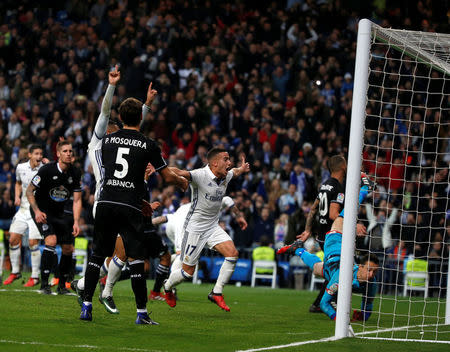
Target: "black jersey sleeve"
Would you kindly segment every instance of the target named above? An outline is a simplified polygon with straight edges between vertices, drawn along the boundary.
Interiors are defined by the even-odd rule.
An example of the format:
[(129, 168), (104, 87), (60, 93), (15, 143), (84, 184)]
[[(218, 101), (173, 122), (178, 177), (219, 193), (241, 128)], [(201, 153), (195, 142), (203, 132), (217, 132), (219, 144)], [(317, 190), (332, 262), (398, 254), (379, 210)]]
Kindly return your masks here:
[(78, 168), (74, 168), (74, 181), (73, 179), (74, 185), (73, 192), (80, 192), (82, 191), (81, 182), (81, 170)]
[(158, 171), (162, 169), (167, 166), (166, 162), (162, 156), (161, 150), (160, 148), (155, 141), (154, 141), (150, 139), (149, 138), (148, 143), (150, 147), (148, 150), (149, 152), (149, 160), (151, 164), (152, 164), (156, 171)]
[(35, 187), (40, 188), (46, 183), (49, 168), (49, 164), (41, 167), (38, 171), (36, 175), (32, 178), (31, 182)]

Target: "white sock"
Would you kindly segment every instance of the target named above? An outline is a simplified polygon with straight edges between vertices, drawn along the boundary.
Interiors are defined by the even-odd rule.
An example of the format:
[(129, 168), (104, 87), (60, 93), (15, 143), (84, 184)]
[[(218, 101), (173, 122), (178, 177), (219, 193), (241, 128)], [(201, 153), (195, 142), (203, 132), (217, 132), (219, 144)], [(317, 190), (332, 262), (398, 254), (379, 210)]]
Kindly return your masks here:
[(238, 258), (236, 257), (225, 257), (225, 259), (221, 267), (216, 283), (214, 287), (213, 292), (218, 294), (222, 294), (224, 285), (229, 281), (234, 272), (236, 264)]
[(173, 262), (170, 270), (173, 271), (180, 271), (178, 270), (182, 269), (182, 263), (180, 259), (180, 255), (177, 255)]
[(112, 291), (115, 284), (118, 280), (120, 277), (122, 269), (125, 263), (122, 261), (116, 256), (114, 256), (110, 263), (108, 270), (108, 274), (104, 290), (103, 289), (102, 297), (104, 298), (112, 296)]
[(20, 262), (21, 252), (21, 248), (20, 244), (16, 246), (9, 246), (10, 255), (11, 269), (11, 273), (16, 274), (20, 272)]
[(4, 246), (3, 241), (0, 241), (0, 277), (3, 273), (3, 269), (4, 257)]
[(38, 279), (40, 274), (41, 253), (38, 245), (34, 245), (29, 247), (31, 252), (31, 263), (32, 269), (31, 278)]
[[(100, 271), (99, 278), (103, 278), (104, 276), (108, 275), (108, 270), (109, 264), (107, 263), (107, 259), (109, 258), (105, 258), (105, 260), (103, 264), (100, 269)], [(112, 259), (111, 260), (112, 262)]]
[(164, 290), (169, 291), (183, 281), (192, 279), (192, 275), (191, 275), (187, 273), (182, 269), (178, 270), (176, 270), (171, 272), (170, 276), (164, 284)]
[(82, 277), (82, 278), (78, 280), (77, 285), (78, 289), (80, 290), (84, 290), (85, 286), (85, 277)]

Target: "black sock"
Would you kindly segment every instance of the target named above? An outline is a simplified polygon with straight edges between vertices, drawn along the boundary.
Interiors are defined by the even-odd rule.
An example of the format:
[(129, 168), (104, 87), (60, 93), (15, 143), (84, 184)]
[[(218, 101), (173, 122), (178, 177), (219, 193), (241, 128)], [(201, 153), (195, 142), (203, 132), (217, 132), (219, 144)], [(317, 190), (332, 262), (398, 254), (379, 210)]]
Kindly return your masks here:
[(156, 276), (154, 285), (153, 290), (155, 292), (160, 292), (163, 284), (166, 279), (168, 278), (170, 269), (169, 267), (161, 264), (159, 264), (156, 270)]
[(95, 291), (96, 286), (98, 282), (99, 278), (100, 269), (103, 264), (105, 257), (95, 256), (97, 255), (92, 255), (89, 259), (88, 264), (85, 275), (85, 280), (84, 301), (92, 302), (92, 298)]
[(132, 287), (135, 297), (136, 305), (137, 309), (146, 309), (147, 297), (147, 291), (146, 280), (144, 276), (144, 262), (139, 260), (135, 260), (129, 264), (131, 273), (131, 283)]
[(324, 281), (320, 290), (320, 291), (313, 304), (314, 305), (318, 307), (320, 306), (320, 302), (325, 292), (326, 286), (328, 285), (328, 281)]
[(121, 274), (118, 281), (128, 280), (130, 277), (131, 273), (129, 265), (127, 265), (122, 269)]
[(55, 246), (50, 246), (46, 245), (44, 248), (41, 259), (41, 287), (49, 286), (48, 285), (48, 281), (50, 273), (53, 267), (54, 262), (54, 258), (56, 254)]
[(73, 254), (72, 257), (71, 269), (69, 273), (68, 281), (71, 282), (75, 278), (76, 268), (76, 258)]
[(72, 255), (66, 255), (62, 254), (61, 257), (59, 265), (59, 282), (58, 286), (61, 288), (64, 288), (69, 276), (72, 263)]

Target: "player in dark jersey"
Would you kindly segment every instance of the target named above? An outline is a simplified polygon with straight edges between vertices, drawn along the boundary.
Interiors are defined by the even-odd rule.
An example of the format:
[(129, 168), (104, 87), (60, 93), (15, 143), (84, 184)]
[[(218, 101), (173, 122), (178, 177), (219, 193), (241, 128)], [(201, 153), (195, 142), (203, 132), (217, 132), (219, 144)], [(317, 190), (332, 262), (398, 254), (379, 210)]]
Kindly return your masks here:
[[(304, 242), (311, 236), (313, 221), (316, 217), (317, 211), (319, 214), (319, 226), (320, 230), (316, 238), (322, 250), (324, 246), (325, 234), (329, 231), (334, 220), (339, 216), (344, 204), (344, 188), (343, 184), (347, 168), (347, 164), (345, 158), (339, 155), (335, 155), (330, 158), (328, 165), (331, 177), (320, 186), (318, 195), (308, 215), (304, 232), (296, 237)], [(320, 302), (327, 286), (328, 282), (324, 282), (316, 299), (309, 309), (310, 312), (323, 312), (320, 308)]]
[(85, 278), (85, 284), (84, 301), (81, 308), (80, 320), (92, 320), (92, 298), (99, 276), (100, 268), (105, 258), (113, 254), (117, 233), (120, 233), (130, 265), (132, 289), (135, 295), (137, 310), (137, 324), (156, 324), (148, 315), (146, 307), (147, 299), (147, 291), (144, 273), (144, 249), (143, 218), (142, 209), (149, 206), (148, 202), (143, 202), (142, 196), (144, 192), (144, 172), (149, 162), (161, 173), (165, 181), (176, 185), (184, 191), (187, 187), (186, 180), (178, 176), (167, 166), (155, 141), (146, 137), (138, 131), (141, 119), (142, 104), (138, 99), (128, 98), (119, 105), (119, 116), (123, 123), (123, 129), (104, 137), (102, 144), (102, 162), (104, 170), (102, 188), (96, 211), (94, 230), (94, 238), (93, 253), (89, 260)]
[[(44, 294), (52, 294), (48, 281), (51, 269), (56, 260), (56, 252), (55, 248), (57, 243), (61, 245), (62, 253), (59, 265), (59, 281), (57, 291), (60, 295), (69, 293), (65, 285), (71, 270), (73, 248), (73, 239), (80, 233), (79, 222), (82, 207), (81, 196), (81, 171), (72, 165), (73, 149), (69, 142), (63, 140), (57, 143), (57, 151), (58, 161), (49, 163), (43, 166), (33, 178), (26, 191), (27, 198), (30, 204), (30, 212), (40, 232), (44, 238), (45, 246), (41, 260), (41, 287), (40, 292)], [(64, 209), (66, 204), (73, 195), (73, 218), (64, 217)]]

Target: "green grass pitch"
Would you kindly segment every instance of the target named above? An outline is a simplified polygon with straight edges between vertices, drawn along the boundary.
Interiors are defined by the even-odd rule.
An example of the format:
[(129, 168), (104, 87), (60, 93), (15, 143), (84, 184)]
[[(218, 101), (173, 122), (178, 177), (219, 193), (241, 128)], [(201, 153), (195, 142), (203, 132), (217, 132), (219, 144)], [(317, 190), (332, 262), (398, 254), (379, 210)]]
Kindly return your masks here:
[[(93, 322), (85, 322), (78, 320), (80, 309), (74, 296), (43, 296), (30, 289), (22, 288), (22, 282), (15, 282), (9, 286), (0, 286), (0, 351), (59, 351), (134, 351), (138, 352), (159, 351), (233, 351), (254, 349), (320, 339), (333, 336), (335, 323), (331, 321), (323, 314), (308, 314), (308, 308), (318, 292), (283, 289), (274, 290), (263, 287), (237, 287), (230, 285), (225, 288), (225, 298), (232, 312), (224, 312), (206, 299), (212, 284), (193, 285), (186, 283), (179, 286), (179, 300), (175, 308), (171, 308), (164, 302), (148, 302), (148, 309), (153, 319), (162, 324), (158, 326), (138, 326), (133, 323), (136, 316), (133, 296), (129, 281), (119, 282), (115, 289), (115, 300), (120, 311), (120, 315), (110, 315), (96, 299), (93, 303)], [(276, 351), (363, 351), (393, 351), (397, 352), (428, 351), (450, 351), (449, 344), (385, 341), (354, 338), (337, 341), (314, 343), (280, 349)], [(376, 313), (371, 319), (387, 327), (393, 325), (388, 316), (379, 318)], [(418, 298), (417, 304), (395, 306), (396, 311), (412, 306), (419, 314), (423, 309)], [(446, 340), (450, 340), (450, 326), (444, 326), (440, 331)], [(383, 301), (383, 307), (395, 309), (393, 303)], [(430, 315), (436, 314), (438, 306), (434, 306)], [(404, 331), (393, 336), (401, 338)], [(153, 282), (148, 280), (148, 288), (152, 287)], [(379, 298), (374, 306), (379, 307)]]

